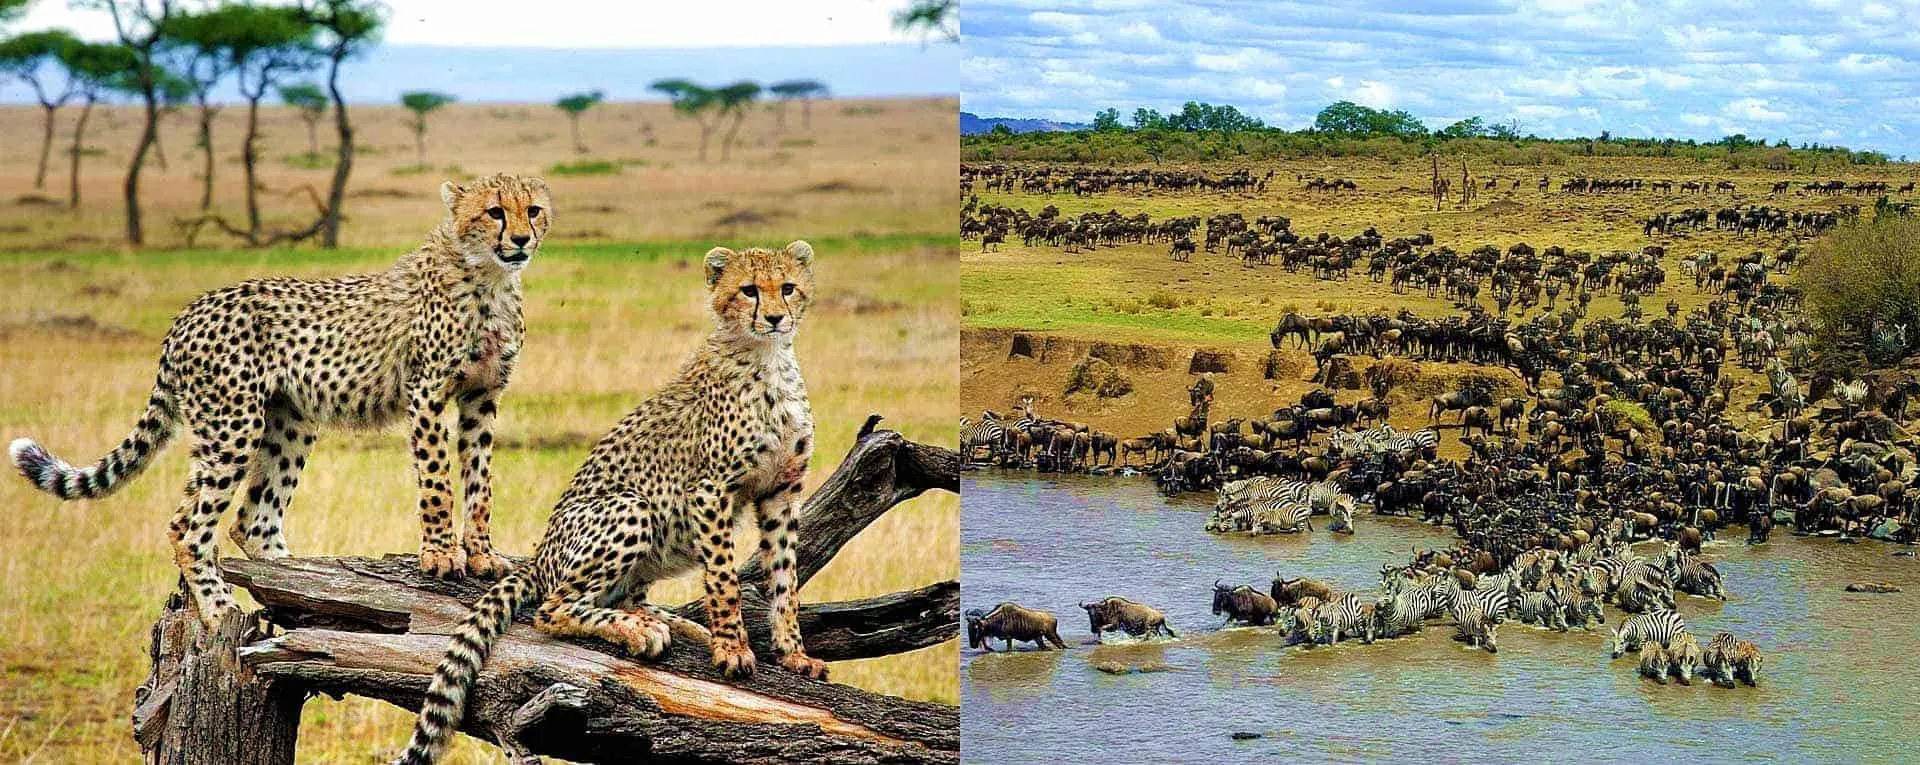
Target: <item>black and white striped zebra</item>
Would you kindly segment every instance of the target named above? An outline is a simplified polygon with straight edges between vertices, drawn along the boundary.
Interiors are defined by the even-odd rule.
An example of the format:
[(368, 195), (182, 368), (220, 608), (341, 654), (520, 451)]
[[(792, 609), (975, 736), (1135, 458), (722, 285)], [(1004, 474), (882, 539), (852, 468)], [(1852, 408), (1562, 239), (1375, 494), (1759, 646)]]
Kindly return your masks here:
[(1330, 644), (1337, 644), (1343, 635), (1360, 635), (1365, 643), (1370, 644), (1375, 640), (1377, 604), (1359, 595), (1350, 593), (1330, 603), (1322, 605), (1318, 612), (1324, 632)]
[(1564, 632), (1568, 630), (1567, 605), (1560, 590), (1556, 588), (1550, 588), (1545, 591), (1530, 591), (1522, 593), (1515, 603), (1518, 618), (1522, 623), (1540, 625), (1556, 631)]
[(1288, 498), (1249, 501), (1251, 530), (1261, 533), (1290, 533), (1299, 531), (1303, 528), (1307, 531), (1313, 531), (1310, 520), (1313, 508), (1307, 501)]
[(1666, 554), (1666, 573), (1676, 589), (1696, 595), (1726, 600), (1722, 577), (1713, 565), (1680, 549), (1677, 543), (1669, 543)]
[(1657, 608), (1672, 609), (1674, 605), (1671, 583), (1663, 569), (1641, 560), (1616, 557), (1595, 559), (1592, 564), (1607, 573), (1608, 593), (1623, 610), (1638, 612)]
[(1382, 637), (1395, 637), (1416, 632), (1423, 622), (1447, 612), (1452, 602), (1449, 590), (1436, 582), (1412, 587), (1400, 587), (1394, 592), (1382, 596), (1378, 603), (1378, 614), (1381, 624), (1378, 634)]
[(1679, 614), (1671, 610), (1659, 609), (1629, 617), (1619, 628), (1613, 630), (1612, 658), (1617, 659), (1631, 651), (1637, 651), (1641, 645), (1649, 641), (1665, 646), (1671, 646), (1673, 638), (1687, 631), (1687, 625)]
[(984, 447), (988, 452), (989, 459), (998, 459), (1007, 429), (997, 414), (989, 410), (983, 413), (982, 419), (977, 423), (964, 416), (960, 419), (960, 447), (963, 468), (971, 461), (977, 450)]
[[(1491, 653), (1497, 653), (1497, 631), (1499, 622), (1481, 601), (1469, 597), (1457, 599), (1452, 605), (1452, 613), (1458, 633), (1471, 645), (1480, 647)], [(1499, 592), (1504, 599), (1504, 591)], [(1470, 591), (1466, 594), (1471, 594), (1476, 591)]]

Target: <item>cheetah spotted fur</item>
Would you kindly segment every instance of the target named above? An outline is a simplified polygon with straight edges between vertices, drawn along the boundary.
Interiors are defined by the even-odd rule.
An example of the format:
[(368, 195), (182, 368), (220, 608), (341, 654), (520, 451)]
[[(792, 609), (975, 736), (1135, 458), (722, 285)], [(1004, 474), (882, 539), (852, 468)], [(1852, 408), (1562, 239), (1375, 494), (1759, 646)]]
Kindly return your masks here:
[[(283, 517), (316, 437), (324, 426), (377, 427), (405, 419), (409, 423), (423, 528), (422, 570), (441, 577), (505, 575), (507, 566), (490, 544), (490, 450), (498, 397), (508, 381), (522, 343), (521, 271), (539, 248), (553, 219), (549, 188), (539, 179), (498, 175), (463, 186), (449, 182), (440, 188), (447, 215), (422, 245), (384, 272), (325, 280), (258, 278), (204, 294), (177, 316), (163, 344), (157, 377), (144, 415), (123, 443), (91, 466), (73, 467), (29, 439), (14, 440), (9, 453), (21, 473), (37, 487), (63, 499), (104, 498), (138, 474), (179, 429), (191, 436), (191, 473), (169, 531), (175, 557), (201, 619), (210, 625), (237, 603), (217, 567), (216, 524), (238, 491), (242, 496), (230, 536), (252, 559), (288, 556)], [(451, 474), (457, 458), (464, 482), (465, 535), (456, 540)], [(458, 435), (447, 424), (449, 407), (457, 410)]]
[(772, 642), (784, 668), (809, 677), (825, 679), (826, 665), (804, 653), (797, 620), (796, 511), (813, 440), (812, 414), (792, 343), (813, 291), (812, 247), (799, 240), (780, 250), (714, 248), (704, 259), (714, 330), (668, 384), (629, 414), (595, 446), (560, 499), (531, 562), (507, 576), (482, 596), (457, 630), (426, 694), (421, 715), (402, 763), (432, 763), (440, 757), (464, 713), (465, 700), (494, 644), (520, 608), (537, 603), (534, 625), (550, 635), (602, 637), (638, 657), (657, 658), (670, 646), (670, 625), (703, 629), (645, 601), (650, 584), (701, 567), (712, 663), (730, 677), (745, 676), (756, 668), (740, 613), (741, 601), (733, 554), (732, 527), (750, 511), (762, 534), (758, 552), (769, 567)]

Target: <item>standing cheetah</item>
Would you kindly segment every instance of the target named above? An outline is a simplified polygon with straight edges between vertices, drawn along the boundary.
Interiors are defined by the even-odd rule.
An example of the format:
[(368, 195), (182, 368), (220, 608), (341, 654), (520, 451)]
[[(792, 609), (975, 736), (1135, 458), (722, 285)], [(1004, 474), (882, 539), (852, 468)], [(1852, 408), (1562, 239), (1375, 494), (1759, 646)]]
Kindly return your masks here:
[(827, 666), (804, 653), (797, 621), (795, 515), (814, 436), (809, 403), (792, 344), (813, 290), (811, 245), (797, 240), (781, 250), (714, 248), (705, 257), (706, 283), (716, 324), (710, 336), (665, 387), (630, 413), (595, 446), (557, 504), (544, 537), (529, 564), (509, 575), (482, 596), (457, 631), (431, 683), (404, 763), (431, 763), (440, 756), (464, 712), (465, 699), (494, 644), (519, 608), (538, 602), (535, 626), (551, 635), (600, 637), (640, 657), (656, 658), (670, 646), (669, 622), (699, 627), (645, 602), (651, 583), (703, 566), (712, 662), (731, 678), (750, 674), (756, 665), (741, 618), (731, 531), (750, 510), (762, 533), (758, 552), (769, 565), (773, 644), (784, 668), (824, 680)]
[[(490, 452), (497, 399), (512, 372), (523, 338), (520, 272), (539, 248), (552, 219), (549, 188), (539, 179), (499, 175), (463, 186), (448, 182), (440, 190), (449, 214), (416, 250), (384, 272), (326, 280), (256, 279), (204, 294), (177, 316), (163, 344), (157, 378), (145, 413), (126, 440), (92, 466), (75, 468), (27, 438), (12, 442), (9, 453), (21, 473), (38, 488), (65, 499), (105, 497), (139, 473), (179, 428), (192, 434), (191, 475), (169, 530), (175, 555), (201, 618), (210, 625), (237, 603), (217, 567), (216, 523), (239, 489), (245, 493), (230, 535), (250, 558), (288, 556), (282, 518), (309, 452), (323, 426), (374, 427), (404, 419), (413, 424), (411, 439), (424, 530), (420, 558), (424, 572), (443, 577), (504, 575), (508, 567), (489, 542)], [(457, 457), (463, 474), (466, 527), (462, 543), (455, 543), (451, 474)], [(449, 403), (458, 408), (458, 437), (445, 423)]]

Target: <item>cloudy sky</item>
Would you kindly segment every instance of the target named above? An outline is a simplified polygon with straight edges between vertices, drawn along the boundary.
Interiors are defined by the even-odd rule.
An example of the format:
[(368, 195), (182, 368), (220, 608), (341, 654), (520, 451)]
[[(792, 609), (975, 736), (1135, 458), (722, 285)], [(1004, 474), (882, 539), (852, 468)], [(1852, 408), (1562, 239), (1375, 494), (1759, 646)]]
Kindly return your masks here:
[(1085, 121), (1099, 108), (1147, 106), (1170, 112), (1188, 100), (1233, 104), (1277, 127), (1304, 128), (1324, 105), (1344, 99), (1372, 107), (1409, 110), (1434, 129), (1475, 114), (1496, 122), (1518, 121), (1523, 133), (1558, 136), (1599, 134), (1715, 139), (1730, 134), (1867, 148), (1920, 157), (1920, 3), (1915, 0), (1807, 0), (1754, 10), (1748, 3), (1555, 0), (1348, 0), (1242, 3), (1225, 0), (970, 0), (966, 5), (961, 83), (963, 109), (979, 115)]
[[(655, 2), (649, 0), (387, 0), (388, 20), (380, 46), (349, 66), (344, 88), (348, 102), (392, 102), (404, 90), (439, 90), (468, 101), (544, 102), (569, 92), (600, 88), (615, 100), (658, 99), (646, 86), (659, 78), (687, 77), (712, 86), (744, 78), (764, 83), (795, 78), (820, 79), (835, 95), (853, 97), (949, 95), (957, 91), (959, 47), (894, 30), (891, 19), (909, 0), (706, 0), (702, 2)], [(110, 16), (99, 10), (72, 8), (67, 0), (35, 0), (25, 17), (6, 32), (64, 27), (87, 39), (106, 41), (115, 36)], [(0, 103), (31, 103), (32, 90), (20, 83), (0, 78)], [(230, 86), (221, 94), (230, 101), (237, 95)]]

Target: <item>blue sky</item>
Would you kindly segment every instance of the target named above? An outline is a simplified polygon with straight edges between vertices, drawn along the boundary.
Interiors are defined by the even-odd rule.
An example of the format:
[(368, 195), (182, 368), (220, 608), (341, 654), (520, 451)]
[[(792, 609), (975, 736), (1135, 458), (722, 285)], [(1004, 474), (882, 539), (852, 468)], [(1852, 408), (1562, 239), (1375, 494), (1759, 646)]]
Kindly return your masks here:
[[(343, 87), (349, 103), (395, 103), (404, 90), (439, 90), (469, 102), (549, 102), (565, 93), (601, 89), (613, 100), (660, 99), (646, 87), (659, 78), (684, 77), (715, 86), (744, 78), (766, 83), (799, 78), (820, 80), (838, 97), (950, 95), (958, 91), (959, 46), (894, 30), (891, 18), (908, 0), (812, 0), (803, 4), (773, 0), (708, 0), (696, 3), (660, 3), (625, 0), (540, 0), (532, 5), (516, 0), (387, 0), (388, 20), (380, 45), (344, 68)], [(66, 27), (87, 40), (113, 38), (111, 17), (99, 10), (72, 7), (67, 0), (37, 0), (6, 33)], [(0, 77), (0, 103), (31, 103), (32, 91), (24, 84)], [(230, 83), (223, 91), (225, 101), (238, 97)]]
[(1499, 122), (1518, 121), (1522, 132), (1551, 136), (1599, 134), (1714, 139), (1730, 134), (1839, 144), (1920, 158), (1920, 6), (1915, 0), (1814, 0), (1754, 7), (1740, 2), (1589, 2), (1585, 0), (1472, 0), (1301, 2), (1233, 2), (1226, 0), (972, 0), (965, 5), (962, 108), (979, 115), (1087, 121), (1098, 108), (1147, 106), (1170, 112), (1188, 100), (1233, 104), (1277, 127), (1305, 128), (1319, 109), (1341, 99), (1379, 108), (1406, 109), (1435, 129), (1473, 114)]

